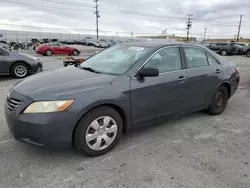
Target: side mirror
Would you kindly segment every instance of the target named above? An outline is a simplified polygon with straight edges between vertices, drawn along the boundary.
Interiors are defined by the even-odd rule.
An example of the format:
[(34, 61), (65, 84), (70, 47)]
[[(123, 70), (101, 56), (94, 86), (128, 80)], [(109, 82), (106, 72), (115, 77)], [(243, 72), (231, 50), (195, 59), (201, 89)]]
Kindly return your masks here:
[(159, 76), (159, 70), (154, 68), (143, 68), (139, 71), (138, 75), (141, 77), (155, 77)]

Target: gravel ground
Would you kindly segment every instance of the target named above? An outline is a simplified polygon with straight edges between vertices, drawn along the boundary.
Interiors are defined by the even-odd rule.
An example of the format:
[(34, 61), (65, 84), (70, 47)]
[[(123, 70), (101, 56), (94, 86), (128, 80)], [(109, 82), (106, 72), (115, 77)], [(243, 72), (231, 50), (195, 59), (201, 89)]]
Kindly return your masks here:
[[(123, 136), (120, 142), (113, 151), (101, 157), (91, 158), (79, 155), (74, 149), (57, 152), (45, 150), (45, 149), (25, 144), (14, 140), (7, 127), (4, 115), (4, 103), (5, 97), (9, 89), (17, 80), (9, 77), (2, 77), (0, 83), (0, 90), (1, 94), (0, 103), (0, 119), (1, 123), (0, 130), (0, 187), (5, 188), (15, 188), (19, 187), (26, 188), (76, 188), (80, 187), (89, 188), (95, 188), (99, 187), (108, 188), (135, 188), (140, 187), (147, 188), (194, 188), (198, 187), (217, 188), (250, 188), (250, 133), (249, 129), (250, 121), (250, 59), (243, 56), (225, 57), (236, 62), (241, 67), (241, 84), (236, 94), (230, 100), (226, 110), (221, 116), (210, 116), (202, 112), (195, 113), (181, 118), (177, 120), (172, 120), (163, 124), (151, 126)], [(44, 64), (45, 71), (62, 67), (62, 56), (58, 56), (46, 57), (40, 56)]]

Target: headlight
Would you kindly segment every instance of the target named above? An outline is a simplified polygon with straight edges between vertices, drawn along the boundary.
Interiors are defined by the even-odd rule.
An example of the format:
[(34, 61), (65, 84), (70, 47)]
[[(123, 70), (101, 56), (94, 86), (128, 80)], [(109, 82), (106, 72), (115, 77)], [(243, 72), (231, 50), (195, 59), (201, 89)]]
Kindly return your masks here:
[(25, 109), (24, 113), (40, 113), (57, 112), (62, 111), (64, 110), (71, 105), (74, 100), (60, 100), (56, 101), (43, 101), (35, 102), (31, 104)]

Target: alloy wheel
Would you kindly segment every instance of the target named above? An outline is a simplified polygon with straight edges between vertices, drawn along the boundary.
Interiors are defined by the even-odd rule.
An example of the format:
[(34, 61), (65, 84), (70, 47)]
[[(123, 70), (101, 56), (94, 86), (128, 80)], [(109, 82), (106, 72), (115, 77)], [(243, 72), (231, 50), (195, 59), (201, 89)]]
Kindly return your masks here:
[(23, 77), (26, 76), (27, 72), (28, 72), (27, 68), (23, 65), (17, 65), (14, 70), (15, 75), (19, 77)]
[(115, 139), (117, 134), (118, 128), (116, 121), (112, 118), (108, 116), (97, 117), (94, 121), (93, 120), (90, 124), (86, 132), (85, 139), (87, 144), (90, 149), (97, 151), (102, 150), (106, 148), (112, 144)]
[(78, 53), (75, 49), (73, 52), (74, 57), (75, 56), (79, 55), (78, 54)]
[(247, 57), (250, 57), (250, 52), (249, 50), (246, 54)]
[(51, 56), (52, 55), (52, 51), (51, 50), (47, 50), (46, 53), (47, 56)]
[(228, 55), (227, 54), (227, 51), (224, 50), (220, 53), (224, 56)]

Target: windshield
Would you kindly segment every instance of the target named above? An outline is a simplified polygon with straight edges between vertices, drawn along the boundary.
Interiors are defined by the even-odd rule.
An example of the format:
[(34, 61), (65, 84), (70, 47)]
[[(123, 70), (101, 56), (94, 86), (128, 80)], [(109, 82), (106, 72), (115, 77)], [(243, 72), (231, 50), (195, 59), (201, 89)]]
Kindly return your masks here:
[(91, 68), (91, 69), (101, 73), (114, 74), (118, 75), (123, 74), (139, 59), (149, 51), (149, 48), (134, 46), (122, 46), (118, 45), (120, 46), (115, 46), (107, 49), (107, 50), (102, 51), (92, 57), (88, 59), (83, 63), (81, 65), (82, 68)]

